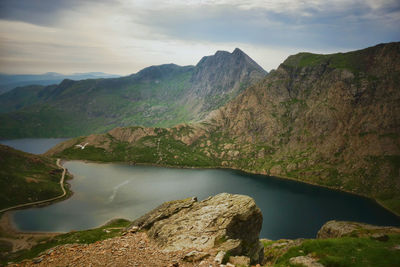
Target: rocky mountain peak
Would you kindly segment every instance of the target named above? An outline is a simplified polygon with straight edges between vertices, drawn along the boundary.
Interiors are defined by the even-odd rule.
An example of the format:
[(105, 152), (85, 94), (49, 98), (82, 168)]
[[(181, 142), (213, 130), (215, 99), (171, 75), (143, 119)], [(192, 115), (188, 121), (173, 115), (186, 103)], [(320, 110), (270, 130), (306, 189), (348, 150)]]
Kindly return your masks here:
[(191, 80), (195, 85), (193, 88), (193, 93), (197, 95), (209, 95), (214, 96), (218, 95), (218, 97), (227, 93), (237, 94), (255, 81), (264, 77), (267, 73), (263, 68), (256, 63), (240, 49), (236, 48), (232, 53), (225, 51), (217, 51), (214, 55), (203, 57), (196, 66), (194, 73)]

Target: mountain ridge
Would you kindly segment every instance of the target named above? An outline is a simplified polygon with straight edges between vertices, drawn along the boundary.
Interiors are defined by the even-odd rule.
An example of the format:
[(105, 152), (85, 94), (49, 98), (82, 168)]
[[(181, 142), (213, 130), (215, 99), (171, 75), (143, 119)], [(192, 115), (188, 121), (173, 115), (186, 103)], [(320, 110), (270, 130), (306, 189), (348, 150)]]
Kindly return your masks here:
[(119, 126), (135, 125), (154, 126), (170, 126), (180, 123), (200, 120), (205, 117), (208, 112), (221, 106), (233, 98), (249, 85), (263, 78), (268, 73), (242, 52), (231, 53), (227, 52), (222, 56), (218, 53), (204, 58), (195, 66), (180, 66), (173, 64), (167, 64), (148, 67), (135, 74), (119, 78), (74, 81), (70, 80), (63, 80), (58, 86), (39, 87), (28, 87), (33, 91), (25, 92), (24, 88), (18, 88), (8, 93), (0, 95), (0, 119), (3, 123), (0, 127), (0, 138), (77, 136), (94, 132), (103, 132)]
[[(398, 81), (400, 74), (400, 43), (390, 43), (356, 51), (327, 55), (300, 54), (291, 57), (258, 83), (249, 87), (229, 103), (208, 115), (201, 123), (190, 125), (179, 125), (169, 129), (135, 127), (119, 128), (102, 135), (95, 135), (69, 140), (50, 150), (47, 154), (72, 159), (82, 159), (102, 161), (122, 161), (134, 163), (146, 163), (173, 166), (222, 167), (238, 169), (251, 172), (289, 178), (371, 197), (393, 212), (400, 214), (400, 185), (399, 181), (400, 155), (400, 104), (400, 89)], [(90, 142), (86, 151), (74, 150), (72, 146), (80, 142)]]
[(17, 87), (32, 85), (43, 85), (43, 86), (60, 83), (63, 79), (70, 78), (68, 79), (78, 80), (94, 78), (105, 78), (120, 77), (120, 75), (110, 74), (105, 73), (101, 72), (77, 73), (69, 74), (62, 74), (55, 72), (48, 72), (43, 74), (12, 74), (0, 73), (0, 94), (5, 93)]

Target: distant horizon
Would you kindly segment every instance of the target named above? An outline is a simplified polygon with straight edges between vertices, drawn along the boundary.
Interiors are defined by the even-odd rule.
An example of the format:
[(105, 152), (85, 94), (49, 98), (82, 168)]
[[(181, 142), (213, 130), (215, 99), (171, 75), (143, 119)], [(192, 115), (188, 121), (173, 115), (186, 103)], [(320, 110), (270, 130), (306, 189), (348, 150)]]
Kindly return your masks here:
[(112, 75), (125, 76), (118, 73), (107, 73), (100, 71), (95, 71), (81, 72), (63, 73), (55, 71), (50, 71), (34, 73), (11, 73), (3, 72), (4, 71), (0, 72), (0, 75), (42, 75), (54, 73), (55, 74), (59, 74), (64, 76), (69, 75), (76, 75), (83, 74), (98, 73)]
[[(27, 73), (22, 72), (20, 73), (8, 73), (1, 70), (0, 74), (11, 75), (41, 75), (53, 73), (57, 74), (66, 75), (76, 75), (80, 74), (99, 73), (111, 75), (117, 75), (122, 77), (134, 74), (146, 68), (153, 66), (158, 66), (162, 65), (173, 64), (184, 67), (185, 66), (195, 66), (201, 59), (194, 64), (179, 65), (173, 62), (158, 64), (154, 65), (150, 65), (133, 72), (121, 74), (122, 73), (113, 73), (101, 71), (74, 72), (64, 73), (56, 71), (37, 72)], [(251, 58), (265, 70), (268, 72), (278, 68), (280, 64), (284, 62), (289, 56), (304, 52), (305, 53), (323, 54), (324, 55), (339, 53), (345, 53), (353, 51), (361, 50), (369, 47), (373, 47), (382, 44), (386, 44), (381, 42), (370, 46), (357, 48), (352, 50), (340, 51), (335, 51), (328, 53), (317, 53), (313, 51), (300, 51), (294, 54), (289, 55), (281, 62), (275, 68), (267, 69), (263, 67), (260, 63), (249, 55)], [(247, 54), (245, 50), (244, 50), (239, 47), (235, 47), (232, 51), (226, 50), (217, 50), (212, 54), (203, 56), (207, 56), (214, 55), (218, 51), (226, 51), (232, 53), (234, 49), (238, 48)], [(391, 43), (390, 41), (385, 43)], [(395, 42), (400, 42), (398, 41), (392, 41)]]

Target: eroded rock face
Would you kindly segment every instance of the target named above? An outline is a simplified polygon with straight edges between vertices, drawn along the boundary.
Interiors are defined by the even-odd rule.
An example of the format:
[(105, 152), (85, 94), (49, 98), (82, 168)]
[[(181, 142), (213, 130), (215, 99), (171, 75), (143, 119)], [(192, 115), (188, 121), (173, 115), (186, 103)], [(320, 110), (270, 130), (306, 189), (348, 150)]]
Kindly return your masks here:
[(379, 239), (384, 238), (384, 235), (389, 234), (400, 234), (400, 228), (395, 227), (381, 226), (376, 226), (362, 223), (354, 222), (338, 221), (332, 220), (324, 224), (318, 232), (317, 238), (335, 238), (347, 236), (358, 237), (362, 237), (369, 236), (373, 238)]
[(197, 203), (194, 199), (190, 199), (168, 202), (163, 204), (151, 212), (133, 222), (133, 226), (138, 226), (142, 229), (148, 229), (148, 235), (156, 241), (164, 250), (171, 251), (192, 248), (204, 250), (213, 249), (226, 251), (233, 255), (245, 255), (249, 257), (253, 263), (261, 262), (263, 258), (263, 247), (259, 241), (259, 235), (262, 224), (262, 215), (260, 210), (253, 199), (247, 196), (224, 193), (211, 197)]

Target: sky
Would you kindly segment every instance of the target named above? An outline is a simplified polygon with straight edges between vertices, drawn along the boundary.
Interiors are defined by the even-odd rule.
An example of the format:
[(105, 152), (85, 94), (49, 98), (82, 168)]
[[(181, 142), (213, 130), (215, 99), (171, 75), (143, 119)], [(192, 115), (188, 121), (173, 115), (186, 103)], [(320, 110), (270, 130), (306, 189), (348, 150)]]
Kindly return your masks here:
[(233, 51), (237, 46), (268, 71), (275, 69), (290, 55), (300, 52), (326, 53), (343, 52), (364, 48), (386, 42), (400, 41), (400, 0), (394, 0), (241, 0), (112, 0), (0, 0), (0, 72), (32, 74), (50, 72), (68, 73), (100, 71), (113, 74), (128, 75), (149, 66), (170, 63), (181, 65), (195, 65), (204, 56), (213, 54), (218, 50)]

